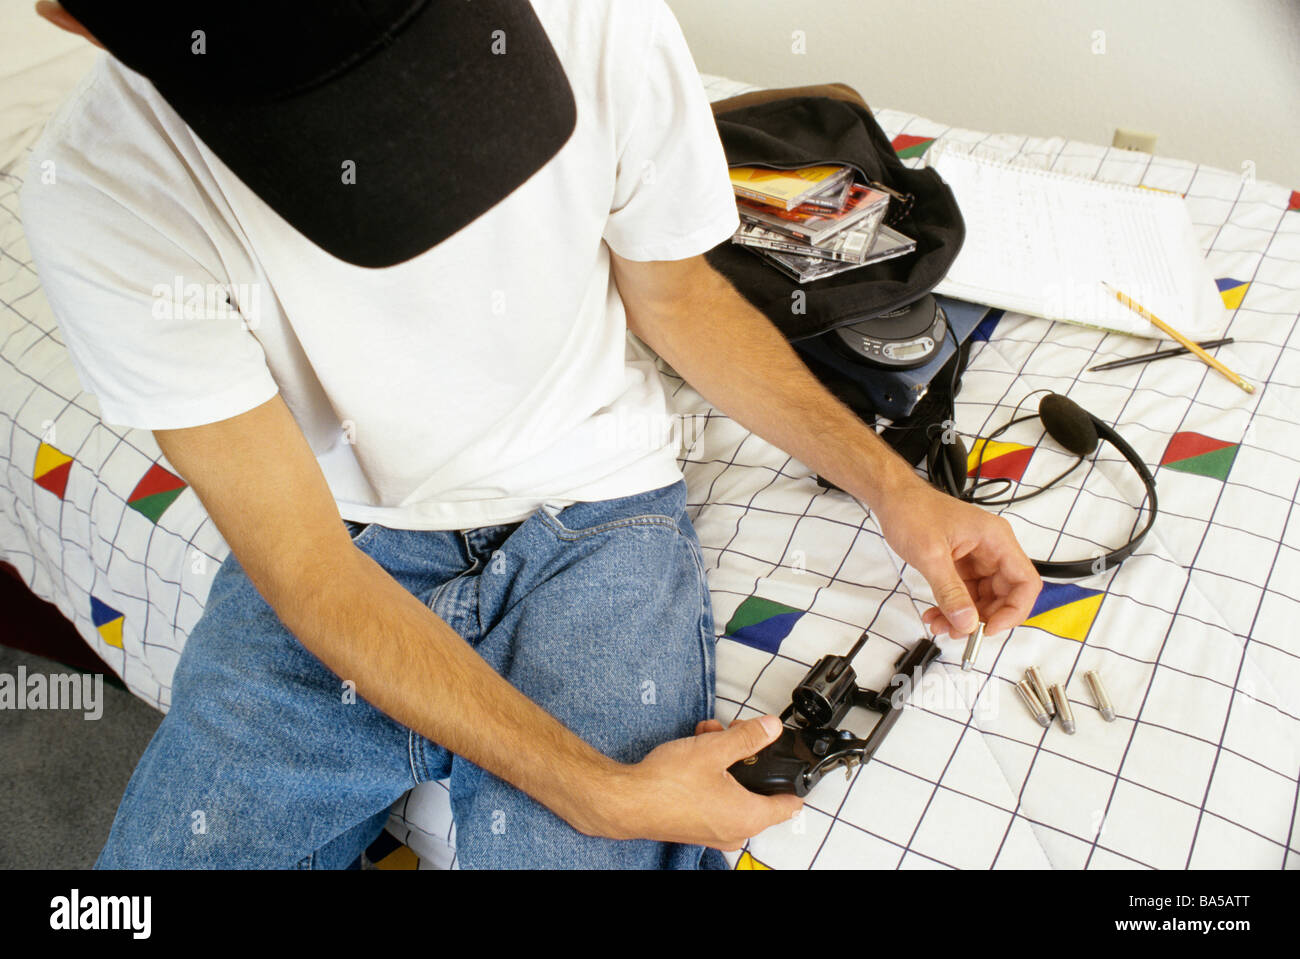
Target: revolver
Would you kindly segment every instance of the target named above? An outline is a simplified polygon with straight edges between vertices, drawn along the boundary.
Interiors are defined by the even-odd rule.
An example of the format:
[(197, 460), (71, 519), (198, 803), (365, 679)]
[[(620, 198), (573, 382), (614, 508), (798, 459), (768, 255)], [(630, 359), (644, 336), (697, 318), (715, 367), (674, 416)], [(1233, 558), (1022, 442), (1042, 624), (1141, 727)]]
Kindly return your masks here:
[[(805, 675), (792, 694), (792, 702), (779, 716), (785, 725), (779, 737), (755, 755), (734, 763), (728, 771), (739, 783), (754, 792), (767, 795), (786, 793), (804, 797), (827, 772), (844, 766), (847, 776), (854, 766), (869, 761), (897, 721), (911, 693), (926, 668), (941, 654), (933, 640), (924, 637), (895, 663), (895, 672), (887, 688), (878, 692), (859, 687), (851, 662), (869, 638), (865, 630), (848, 654), (823, 656)], [(845, 714), (855, 705), (882, 714), (865, 739), (856, 738), (851, 731), (836, 728)]]

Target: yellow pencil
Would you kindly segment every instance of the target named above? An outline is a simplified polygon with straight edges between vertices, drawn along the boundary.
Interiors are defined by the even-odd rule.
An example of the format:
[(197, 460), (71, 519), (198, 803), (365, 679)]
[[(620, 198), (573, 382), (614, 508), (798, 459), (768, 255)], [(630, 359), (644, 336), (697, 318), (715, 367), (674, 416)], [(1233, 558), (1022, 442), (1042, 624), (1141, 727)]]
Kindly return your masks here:
[(1188, 338), (1151, 313), (1126, 295), (1103, 282), (1102, 285), (1116, 297), (1120, 303), (1142, 316), (1164, 333), (1176, 341), (1205, 363), (1219, 372), (1246, 392), (1254, 394), (1255, 387)]

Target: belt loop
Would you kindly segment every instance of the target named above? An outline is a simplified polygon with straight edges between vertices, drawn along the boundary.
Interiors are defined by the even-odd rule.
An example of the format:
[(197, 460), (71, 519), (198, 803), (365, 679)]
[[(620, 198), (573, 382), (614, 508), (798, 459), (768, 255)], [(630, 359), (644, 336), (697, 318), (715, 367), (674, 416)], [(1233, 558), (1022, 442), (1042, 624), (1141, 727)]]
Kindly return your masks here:
[(472, 571), (478, 568), (479, 564), (478, 556), (470, 537), (473, 529), (463, 529), (458, 531), (460, 536), (467, 566), (466, 572)]

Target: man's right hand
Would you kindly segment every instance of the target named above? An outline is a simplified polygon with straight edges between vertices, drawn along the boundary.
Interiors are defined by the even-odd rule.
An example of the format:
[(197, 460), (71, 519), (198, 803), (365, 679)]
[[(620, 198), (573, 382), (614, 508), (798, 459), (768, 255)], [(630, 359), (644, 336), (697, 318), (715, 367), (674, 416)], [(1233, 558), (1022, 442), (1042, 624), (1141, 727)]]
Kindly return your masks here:
[(605, 822), (596, 827), (600, 834), (619, 839), (643, 839), (706, 846), (729, 851), (739, 850), (749, 838), (773, 825), (791, 819), (803, 807), (803, 799), (793, 795), (762, 796), (745, 789), (726, 771), (733, 763), (753, 755), (780, 736), (781, 721), (773, 715), (739, 722), (724, 730), (720, 723), (711, 720), (698, 725), (695, 737), (673, 740), (656, 747), (639, 763), (623, 767), (613, 787), (605, 794), (609, 805), (602, 811)]

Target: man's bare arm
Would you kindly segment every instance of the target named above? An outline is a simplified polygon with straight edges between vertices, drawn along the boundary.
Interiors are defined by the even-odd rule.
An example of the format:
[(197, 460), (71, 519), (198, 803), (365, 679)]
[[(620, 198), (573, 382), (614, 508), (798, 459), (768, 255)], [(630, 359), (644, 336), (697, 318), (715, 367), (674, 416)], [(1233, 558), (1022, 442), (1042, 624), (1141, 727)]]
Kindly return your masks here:
[[(586, 834), (694, 842), (733, 848), (749, 836), (790, 813), (740, 789), (734, 808), (679, 822), (645, 807), (670, 782), (682, 779), (690, 760), (627, 767), (600, 754), (497, 674), (458, 634), (351, 542), (317, 461), (280, 395), (255, 409), (215, 424), (154, 433), (169, 462), (193, 488), (256, 588), (298, 640), (339, 677), (353, 681), (360, 696), (398, 721), (518, 787)], [(697, 749), (751, 750), (768, 740), (753, 726), (723, 745), (711, 733)], [(695, 797), (679, 802), (689, 808)]]
[(939, 609), (927, 611), (926, 621), (935, 631), (963, 634), (975, 628), (976, 612), (991, 634), (1008, 630), (1025, 620), (1042, 583), (1003, 519), (935, 491), (813, 376), (776, 328), (700, 256), (677, 261), (630, 261), (611, 252), (614, 275), (627, 311), (629, 328), (717, 407), (870, 506), (893, 548), (924, 575), (932, 587)]

